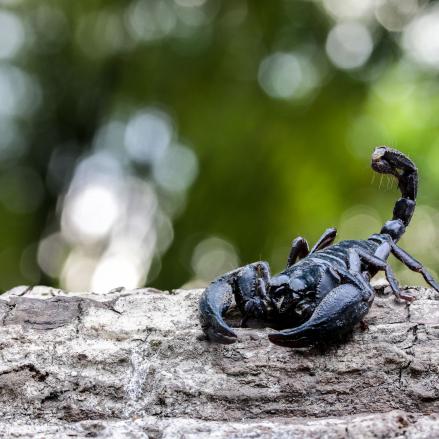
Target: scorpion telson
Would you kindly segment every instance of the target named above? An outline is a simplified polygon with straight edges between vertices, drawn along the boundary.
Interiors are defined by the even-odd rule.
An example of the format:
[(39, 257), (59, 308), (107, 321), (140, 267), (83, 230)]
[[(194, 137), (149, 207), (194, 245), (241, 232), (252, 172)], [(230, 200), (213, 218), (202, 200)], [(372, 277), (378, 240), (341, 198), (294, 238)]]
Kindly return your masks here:
[(271, 276), (268, 262), (261, 261), (238, 268), (215, 279), (206, 289), (200, 298), (200, 322), (205, 333), (211, 341), (226, 344), (234, 343), (238, 337), (222, 318), (230, 307), (234, 299), (243, 317), (242, 326), (251, 318), (262, 320), (272, 327), (289, 328), (269, 335), (270, 341), (278, 345), (292, 347), (303, 347), (318, 343), (328, 343), (350, 332), (367, 315), (374, 298), (374, 290), (369, 281), (379, 271), (383, 271), (395, 296), (400, 300), (411, 301), (413, 297), (401, 292), (392, 270), (386, 261), (391, 253), (410, 269), (421, 274), (429, 285), (439, 292), (439, 285), (420, 263), (397, 245), (415, 211), (418, 179), (417, 168), (411, 160), (399, 151), (385, 146), (376, 148), (372, 155), (372, 167), (376, 172), (396, 176), (402, 197), (396, 202), (391, 220), (387, 221), (379, 233), (366, 240), (349, 240), (334, 244), (336, 229), (328, 229), (310, 251), (307, 241), (299, 236), (292, 243), (286, 269), (278, 275)]

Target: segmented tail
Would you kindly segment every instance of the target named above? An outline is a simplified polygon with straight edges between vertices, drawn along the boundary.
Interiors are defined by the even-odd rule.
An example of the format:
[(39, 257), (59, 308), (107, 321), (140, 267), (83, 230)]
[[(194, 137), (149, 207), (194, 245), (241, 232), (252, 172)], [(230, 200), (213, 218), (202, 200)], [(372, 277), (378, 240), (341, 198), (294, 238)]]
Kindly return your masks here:
[(398, 181), (398, 186), (401, 192), (402, 197), (396, 202), (393, 212), (393, 216), (392, 220), (386, 222), (381, 231), (382, 234), (388, 234), (397, 242), (404, 233), (406, 228), (409, 224), (415, 210), (418, 182), (418, 172), (414, 163), (400, 151), (385, 146), (381, 146), (376, 148), (372, 155), (372, 168), (379, 173), (392, 175), (396, 177)]

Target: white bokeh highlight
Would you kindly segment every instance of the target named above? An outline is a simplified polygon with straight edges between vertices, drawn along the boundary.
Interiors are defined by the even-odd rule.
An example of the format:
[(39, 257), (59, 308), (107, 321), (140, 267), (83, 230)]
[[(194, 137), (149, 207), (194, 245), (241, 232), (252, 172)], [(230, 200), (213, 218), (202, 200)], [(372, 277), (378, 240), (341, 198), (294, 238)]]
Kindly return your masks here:
[[(172, 121), (166, 113), (153, 107), (147, 107), (133, 112), (125, 117), (119, 117), (106, 121), (97, 131), (92, 143), (91, 153), (82, 157), (77, 164), (70, 186), (63, 199), (61, 213), (61, 231), (44, 238), (39, 249), (39, 265), (48, 274), (61, 272), (61, 286), (68, 290), (91, 289), (99, 294), (118, 287), (133, 288), (143, 286), (150, 273), (155, 276), (160, 265), (160, 258), (169, 247), (174, 237), (172, 218), (175, 212), (184, 208), (186, 192), (193, 183), (198, 173), (198, 160), (192, 149), (178, 142)], [(63, 248), (62, 267), (51, 265), (47, 255), (52, 249), (59, 253), (59, 239), (69, 247)], [(133, 175), (133, 166), (143, 169), (142, 178)]]
[(326, 51), (329, 58), (336, 67), (347, 70), (360, 68), (368, 61), (373, 49), (373, 42), (371, 34), (368, 28), (363, 24), (359, 22), (344, 22), (334, 26), (329, 33), (326, 42)]
[(16, 55), (25, 43), (25, 30), (22, 21), (14, 14), (4, 11), (0, 11), (0, 59), (11, 58)]
[(130, 157), (135, 161), (146, 164), (152, 163), (161, 157), (170, 144), (173, 136), (173, 129), (169, 120), (164, 114), (154, 110), (146, 110), (135, 115), (128, 123), (125, 134), (125, 147)]
[(92, 241), (104, 238), (110, 231), (120, 215), (119, 200), (117, 194), (111, 188), (100, 183), (92, 183), (85, 186), (67, 197), (67, 201), (63, 213), (63, 223), (64, 229), (70, 237), (87, 241)]
[(439, 69), (439, 7), (435, 7), (413, 19), (406, 29), (403, 35), (403, 46), (411, 59), (422, 66), (434, 69)]
[(373, 13), (375, 4), (377, 3), (377, 0), (323, 0), (323, 5), (328, 14), (337, 20), (363, 19), (370, 17)]
[(270, 97), (280, 99), (301, 99), (308, 95), (319, 83), (319, 75), (317, 70), (310, 60), (302, 54), (281, 52), (277, 52), (268, 56), (261, 61), (258, 72), (258, 80), (261, 87)]

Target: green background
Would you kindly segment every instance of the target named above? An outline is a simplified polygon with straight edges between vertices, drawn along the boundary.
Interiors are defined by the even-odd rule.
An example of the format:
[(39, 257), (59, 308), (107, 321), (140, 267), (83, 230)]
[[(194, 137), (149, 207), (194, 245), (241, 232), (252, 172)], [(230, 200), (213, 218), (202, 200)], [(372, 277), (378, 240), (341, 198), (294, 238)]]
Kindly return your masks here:
[[(340, 238), (366, 238), (390, 217), (393, 205), (399, 195), (394, 183), (374, 177), (369, 163), (372, 150), (379, 144), (391, 145), (409, 154), (419, 167), (421, 178), (417, 212), (401, 246), (424, 262), (434, 273), (439, 273), (438, 233), (439, 151), (438, 124), (439, 14), (434, 2), (411, 1), (385, 2), (379, 7), (372, 2), (335, 1), (153, 0), (121, 1), (2, 1), (0, 11), (12, 28), (0, 28), (0, 38), (10, 37), (0, 46), (0, 286), (3, 291), (18, 284), (46, 283), (72, 289), (101, 289), (105, 277), (116, 286), (150, 285), (167, 290), (185, 285), (202, 285), (224, 270), (259, 259), (269, 260), (274, 272), (284, 267), (291, 240), (300, 234), (313, 243), (327, 227), (337, 226)], [(148, 211), (150, 227), (136, 240), (136, 227), (116, 229), (140, 212), (143, 191), (107, 228), (91, 241), (70, 233), (62, 224), (72, 187), (84, 187), (103, 172), (105, 190), (112, 191), (119, 183), (121, 202), (138, 192), (123, 186), (127, 181), (144, 182), (157, 205)], [(157, 172), (155, 161), (133, 157), (126, 145), (126, 126), (141, 112), (166, 120), (174, 143), (184, 144), (182, 162), (176, 155)], [(417, 284), (423, 281), (392, 260), (400, 281)], [(426, 51), (422, 49), (425, 16), (436, 25)], [(122, 266), (131, 245), (136, 246), (135, 273)], [(344, 33), (333, 49), (330, 34), (346, 25), (358, 33)], [(113, 121), (120, 127), (96, 146), (99, 133)], [(92, 157), (95, 161), (86, 177), (80, 175), (81, 164)], [(129, 229), (134, 237), (128, 246), (114, 244), (116, 238), (123, 241)], [(94, 278), (100, 263), (110, 256), (113, 261)], [(140, 156), (143, 140), (154, 149), (154, 141), (140, 136)], [(109, 169), (102, 170), (105, 154), (111, 157)], [(120, 276), (115, 272), (121, 260)]]

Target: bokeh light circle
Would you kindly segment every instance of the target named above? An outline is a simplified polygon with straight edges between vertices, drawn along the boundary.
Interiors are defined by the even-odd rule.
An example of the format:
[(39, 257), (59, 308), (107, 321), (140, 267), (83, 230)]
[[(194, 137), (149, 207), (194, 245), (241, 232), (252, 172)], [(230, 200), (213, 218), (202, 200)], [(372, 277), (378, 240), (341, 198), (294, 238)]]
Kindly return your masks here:
[(330, 60), (336, 67), (347, 70), (359, 68), (365, 64), (371, 55), (373, 48), (373, 42), (371, 34), (366, 26), (359, 22), (344, 22), (333, 27), (328, 35), (326, 43), (326, 51)]

